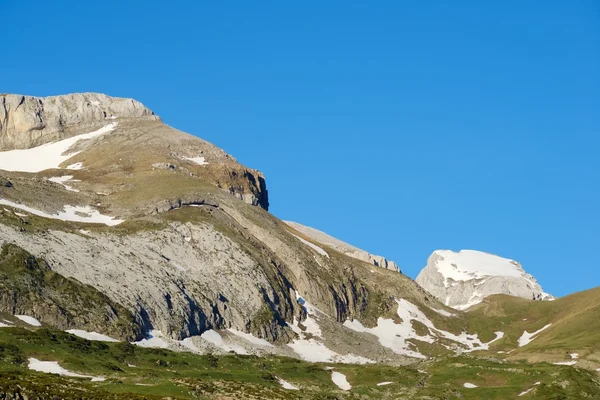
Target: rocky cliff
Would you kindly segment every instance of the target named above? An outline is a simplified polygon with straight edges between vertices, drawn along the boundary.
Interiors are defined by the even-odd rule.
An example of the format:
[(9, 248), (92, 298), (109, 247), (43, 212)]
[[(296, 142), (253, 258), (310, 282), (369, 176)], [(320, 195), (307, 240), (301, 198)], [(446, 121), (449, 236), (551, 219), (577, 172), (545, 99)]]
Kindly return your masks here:
[(96, 129), (111, 120), (132, 118), (137, 119), (160, 120), (153, 112), (139, 102), (132, 99), (116, 98), (96, 93), (78, 93), (61, 96), (39, 97), (9, 94), (0, 94), (0, 150), (25, 149), (62, 139)]
[(465, 309), (479, 303), (485, 298), (494, 294), (503, 294), (535, 300), (548, 300), (553, 298), (550, 294), (545, 293), (534, 277), (526, 272), (518, 262), (487, 253), (470, 250), (462, 250), (458, 253), (447, 250), (436, 250), (429, 258), (427, 264), (417, 277), (416, 282), (446, 305), (460, 310)]
[(342, 241), (314, 228), (308, 227), (298, 223), (290, 221), (285, 221), (285, 223), (299, 232), (322, 244), (330, 247), (344, 254), (376, 266), (394, 271), (400, 272), (400, 268), (394, 261), (388, 260), (385, 257), (371, 254), (363, 250)]

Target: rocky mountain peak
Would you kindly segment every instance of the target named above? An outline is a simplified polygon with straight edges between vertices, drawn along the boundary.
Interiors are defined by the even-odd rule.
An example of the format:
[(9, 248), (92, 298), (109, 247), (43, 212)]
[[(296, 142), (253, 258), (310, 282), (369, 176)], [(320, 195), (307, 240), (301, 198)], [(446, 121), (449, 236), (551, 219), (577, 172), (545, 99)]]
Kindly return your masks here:
[(446, 305), (458, 309), (465, 309), (479, 303), (488, 296), (495, 294), (505, 294), (535, 300), (549, 300), (554, 298), (550, 295), (545, 293), (535, 278), (524, 270), (521, 264), (516, 261), (480, 251), (470, 250), (463, 250), (456, 252), (449, 250), (435, 250), (429, 258), (427, 264), (417, 277), (415, 281)]
[(0, 94), (0, 150), (25, 149), (70, 137), (97, 129), (113, 120), (126, 119), (132, 119), (161, 120), (152, 111), (139, 102), (133, 99), (112, 97), (98, 93), (77, 93), (65, 95), (46, 97), (38, 97), (13, 94)]

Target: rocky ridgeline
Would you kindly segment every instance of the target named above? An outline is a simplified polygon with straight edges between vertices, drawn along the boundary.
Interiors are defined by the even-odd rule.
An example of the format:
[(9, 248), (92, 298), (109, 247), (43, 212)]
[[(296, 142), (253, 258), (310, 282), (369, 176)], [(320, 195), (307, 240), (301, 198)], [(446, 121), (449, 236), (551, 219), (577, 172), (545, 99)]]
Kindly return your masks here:
[(395, 271), (400, 272), (400, 268), (394, 261), (388, 260), (385, 257), (371, 254), (363, 250), (342, 241), (314, 228), (308, 227), (292, 221), (283, 221), (288, 225), (305, 235), (316, 241), (332, 248), (346, 255), (368, 263), (378, 267)]
[(38, 97), (10, 94), (0, 94), (0, 150), (25, 149), (65, 138), (92, 130), (106, 124), (111, 119), (133, 118), (142, 119), (159, 120), (159, 117), (141, 103), (132, 99), (110, 97), (104, 94), (92, 93), (79, 93), (66, 95), (47, 97)]

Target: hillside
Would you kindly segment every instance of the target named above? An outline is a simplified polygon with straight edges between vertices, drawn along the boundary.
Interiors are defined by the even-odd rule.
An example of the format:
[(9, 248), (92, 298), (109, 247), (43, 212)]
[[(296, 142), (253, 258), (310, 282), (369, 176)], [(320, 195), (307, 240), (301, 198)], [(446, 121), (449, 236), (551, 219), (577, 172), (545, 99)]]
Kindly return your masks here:
[[(600, 393), (594, 372), (549, 364), (531, 365), (519, 360), (553, 360), (561, 352), (577, 351), (588, 370), (600, 367), (593, 342), (583, 334), (580, 341), (561, 341), (565, 332), (572, 335), (567, 318), (587, 301), (595, 311), (591, 296), (577, 302), (568, 297), (549, 303), (494, 296), (466, 312), (449, 308), (395, 268), (384, 258), (356, 256), (354, 248), (301, 225), (285, 223), (270, 213), (266, 178), (261, 172), (244, 166), (213, 144), (165, 125), (153, 112), (134, 100), (89, 93), (46, 98), (0, 95), (0, 286), (0, 351), (8, 378), (0, 382), (4, 392), (50, 390), (87, 392), (91, 398), (133, 398), (143, 396), (186, 398), (211, 398), (210, 392), (228, 398), (287, 398), (351, 398), (355, 394), (375, 398), (440, 396), (502, 398), (530, 389), (531, 397), (545, 394)], [(524, 330), (532, 331), (552, 322), (539, 338), (552, 334), (552, 346), (516, 345)], [(107, 381), (86, 382), (84, 377), (59, 378), (31, 370), (58, 371), (62, 368), (89, 377), (103, 376)], [(278, 378), (302, 389), (295, 393), (282, 389)], [(332, 376), (344, 388), (346, 377), (353, 390), (332, 386)], [(585, 326), (586, 313), (578, 312), (579, 326)]]

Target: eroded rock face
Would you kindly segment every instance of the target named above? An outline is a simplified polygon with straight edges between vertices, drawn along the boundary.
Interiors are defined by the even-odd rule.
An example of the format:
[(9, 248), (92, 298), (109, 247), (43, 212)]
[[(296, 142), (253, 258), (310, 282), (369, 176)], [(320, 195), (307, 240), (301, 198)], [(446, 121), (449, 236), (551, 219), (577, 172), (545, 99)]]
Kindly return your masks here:
[(400, 272), (400, 268), (394, 261), (388, 260), (385, 257), (371, 254), (363, 250), (342, 241), (314, 228), (308, 227), (292, 221), (283, 221), (287, 224), (298, 231), (318, 242), (331, 247), (340, 252), (349, 256), (379, 267)]
[(138, 101), (132, 99), (116, 98), (96, 93), (78, 93), (69, 95), (46, 97), (38, 97), (10, 94), (0, 95), (0, 150), (25, 149), (41, 145), (49, 142), (67, 138), (102, 125), (114, 119), (130, 118), (159, 120), (158, 116)]
[(520, 263), (494, 255), (482, 252), (470, 250), (462, 250), (458, 253), (448, 250), (437, 250), (429, 257), (427, 265), (416, 278), (416, 282), (446, 305), (454, 308), (463, 310), (481, 302), (485, 297), (495, 294), (503, 294), (535, 300), (549, 300), (554, 298), (550, 295), (545, 293), (534, 277), (526, 273)]

